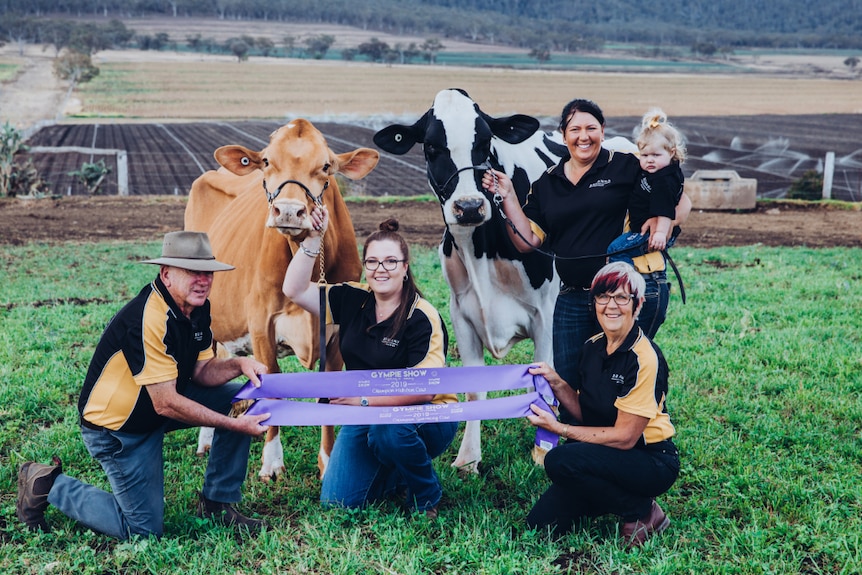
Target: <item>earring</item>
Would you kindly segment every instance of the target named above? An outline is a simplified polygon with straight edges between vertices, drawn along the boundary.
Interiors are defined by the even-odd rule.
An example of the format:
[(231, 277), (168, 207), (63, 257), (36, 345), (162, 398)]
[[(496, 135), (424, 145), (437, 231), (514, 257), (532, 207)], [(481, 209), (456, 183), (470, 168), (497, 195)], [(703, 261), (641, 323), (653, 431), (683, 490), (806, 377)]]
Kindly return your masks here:
[(405, 273), (405, 275), (403, 279), (403, 282), (407, 282), (409, 275), (408, 273)]

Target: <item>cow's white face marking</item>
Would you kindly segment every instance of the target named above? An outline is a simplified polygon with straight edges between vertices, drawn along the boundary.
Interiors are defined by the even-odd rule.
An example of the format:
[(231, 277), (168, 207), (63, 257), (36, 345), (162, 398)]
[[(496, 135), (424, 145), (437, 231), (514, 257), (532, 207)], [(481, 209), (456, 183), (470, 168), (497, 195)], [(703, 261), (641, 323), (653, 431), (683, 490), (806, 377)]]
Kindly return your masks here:
[[(472, 101), (458, 91), (445, 91), (438, 94), (434, 103), (434, 116), (443, 126), (451, 165), (444, 166), (445, 176), (437, 181), (441, 186), (454, 172), (474, 165), (472, 152), (477, 143), (476, 123), (479, 117)], [(446, 224), (454, 231), (453, 227), (464, 226), (471, 228), (486, 222), (492, 217), (492, 206), (486, 194), (477, 186), (473, 170), (468, 169), (459, 173), (453, 181), (457, 180), (457, 184), (450, 184), (445, 192), (451, 191), (451, 195), (443, 200), (443, 211)], [(470, 218), (465, 220), (465, 210), (470, 210), (472, 214)], [(445, 160), (440, 160), (441, 167)]]

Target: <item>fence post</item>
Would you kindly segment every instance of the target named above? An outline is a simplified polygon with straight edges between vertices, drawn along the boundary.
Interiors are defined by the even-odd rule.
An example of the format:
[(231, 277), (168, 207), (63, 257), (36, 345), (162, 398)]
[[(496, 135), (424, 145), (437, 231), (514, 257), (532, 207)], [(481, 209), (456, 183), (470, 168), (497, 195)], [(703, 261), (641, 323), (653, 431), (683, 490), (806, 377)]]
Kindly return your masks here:
[(127, 154), (126, 150), (117, 150), (117, 166), (118, 188), (118, 196), (129, 196), (128, 177), (128, 167)]
[(833, 180), (835, 156), (835, 153), (830, 151), (826, 154), (823, 178), (822, 199), (831, 199), (832, 186)]

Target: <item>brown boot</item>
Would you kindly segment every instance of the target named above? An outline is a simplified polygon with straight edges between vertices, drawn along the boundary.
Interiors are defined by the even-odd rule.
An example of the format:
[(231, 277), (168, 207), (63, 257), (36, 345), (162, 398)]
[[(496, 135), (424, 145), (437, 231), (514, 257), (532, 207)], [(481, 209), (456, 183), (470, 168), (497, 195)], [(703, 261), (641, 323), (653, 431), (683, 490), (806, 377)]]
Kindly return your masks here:
[(438, 506), (434, 506), (423, 510), (416, 509), (412, 510), (412, 517), (416, 519), (424, 517), (425, 518), (432, 521), (438, 519)]
[(33, 462), (25, 462), (19, 469), (17, 485), (17, 502), (16, 509), (18, 518), (32, 531), (41, 530), (48, 533), (50, 529), (44, 516), (45, 511), (49, 505), (48, 500), (48, 495), (58, 475), (62, 474), (62, 464), (58, 458), (54, 456), (53, 461), (54, 465), (46, 465)]
[(670, 520), (654, 500), (651, 505), (650, 511), (645, 517), (633, 522), (627, 522), (622, 524), (621, 531), (621, 536), (624, 543), (627, 548), (632, 548), (641, 546), (649, 538), (655, 533), (659, 533), (667, 529), (670, 524)]
[(220, 524), (230, 526), (243, 526), (252, 532), (260, 531), (265, 524), (262, 520), (254, 519), (244, 516), (235, 509), (232, 504), (212, 501), (200, 495), (197, 511), (198, 517), (208, 519)]

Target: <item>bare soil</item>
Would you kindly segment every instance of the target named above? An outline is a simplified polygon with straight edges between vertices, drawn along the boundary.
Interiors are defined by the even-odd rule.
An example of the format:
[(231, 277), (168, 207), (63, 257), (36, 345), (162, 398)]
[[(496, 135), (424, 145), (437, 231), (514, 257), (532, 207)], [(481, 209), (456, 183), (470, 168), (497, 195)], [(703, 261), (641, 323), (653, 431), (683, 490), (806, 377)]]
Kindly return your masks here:
[[(186, 198), (170, 196), (90, 197), (72, 196), (59, 199), (28, 200), (11, 198), (0, 198), (0, 245), (22, 245), (34, 242), (52, 244), (66, 242), (141, 241), (158, 241), (165, 232), (182, 229)], [(691, 214), (677, 245), (692, 247), (740, 246), (745, 245), (829, 247), (833, 246), (862, 247), (862, 232), (859, 225), (862, 215), (859, 211), (831, 209), (815, 205), (802, 206), (790, 203), (770, 202), (751, 212), (740, 213), (695, 211)], [(379, 223), (389, 217), (398, 218), (409, 242), (432, 247), (438, 244), (444, 230), (437, 202), (408, 200), (391, 202), (353, 201), (348, 203), (358, 238), (363, 238), (376, 229)]]

